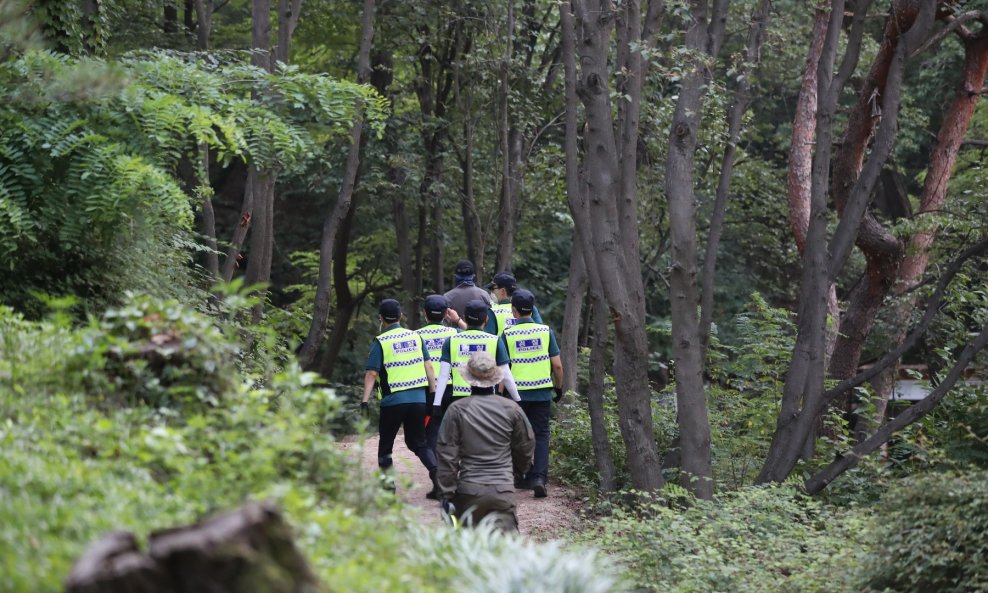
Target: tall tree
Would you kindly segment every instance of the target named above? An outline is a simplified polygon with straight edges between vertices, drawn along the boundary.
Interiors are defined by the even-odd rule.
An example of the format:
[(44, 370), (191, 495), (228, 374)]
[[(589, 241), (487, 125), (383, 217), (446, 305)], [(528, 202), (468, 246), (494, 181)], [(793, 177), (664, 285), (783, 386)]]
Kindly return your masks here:
[[(318, 280), (312, 318), (308, 334), (299, 351), (298, 357), (301, 365), (307, 368), (312, 366), (319, 348), (323, 340), (331, 302), (332, 269), (337, 236), (341, 226), (350, 214), (354, 189), (360, 164), (360, 152), (363, 136), (363, 121), (358, 116), (351, 128), (347, 160), (337, 200), (332, 210), (324, 220), (320, 248), (320, 259)], [(364, 0), (361, 25), (357, 65), (357, 83), (364, 84), (371, 78), (370, 55), (374, 31), (375, 9), (375, 0)]]
[[(641, 491), (654, 491), (662, 486), (661, 464), (656, 450), (651, 413), (648, 377), (648, 346), (645, 322), (644, 294), (639, 257), (636, 182), (638, 123), (644, 62), (640, 53), (653, 43), (665, 4), (659, 1), (650, 2), (643, 32), (639, 3), (633, 0), (616, 7), (604, 0), (574, 0), (561, 4), (565, 27), (572, 7), (580, 66), (576, 88), (586, 113), (584, 167), (589, 194), (585, 212), (574, 212), (574, 220), (590, 225), (580, 231), (586, 233), (594, 248), (584, 252), (586, 266), (595, 268), (614, 323), (615, 335), (614, 376), (617, 390), (619, 419), (633, 485)], [(618, 52), (624, 61), (615, 65), (617, 70), (627, 73), (623, 78), (625, 102), (618, 121), (614, 119), (611, 101), (609, 50), (615, 27), (612, 8), (621, 13)]]

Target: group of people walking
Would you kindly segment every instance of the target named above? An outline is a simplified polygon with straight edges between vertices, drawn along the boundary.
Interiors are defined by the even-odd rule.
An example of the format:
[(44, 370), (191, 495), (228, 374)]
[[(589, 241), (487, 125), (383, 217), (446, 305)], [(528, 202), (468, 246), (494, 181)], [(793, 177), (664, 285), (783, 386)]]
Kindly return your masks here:
[(366, 409), (375, 387), (380, 401), (378, 465), (385, 473), (391, 468), (393, 447), (399, 428), (404, 428), (405, 443), (428, 470), (432, 486), (426, 497), (438, 500), (445, 511), (457, 510), (467, 524), (475, 524), (486, 518), (504, 531), (517, 531), (514, 490), (532, 490), (535, 498), (546, 498), (549, 460), (549, 426), (551, 402), (562, 398), (563, 369), (554, 331), (543, 323), (531, 291), (518, 287), (515, 277), (506, 271), (497, 273), (485, 289), (477, 286), (473, 263), (464, 259), (455, 266), (455, 287), (443, 295), (433, 294), (423, 301), (426, 325), (414, 331), (403, 327), (399, 301), (385, 298), (378, 307), (383, 330), (372, 342), (366, 366), (361, 407)]

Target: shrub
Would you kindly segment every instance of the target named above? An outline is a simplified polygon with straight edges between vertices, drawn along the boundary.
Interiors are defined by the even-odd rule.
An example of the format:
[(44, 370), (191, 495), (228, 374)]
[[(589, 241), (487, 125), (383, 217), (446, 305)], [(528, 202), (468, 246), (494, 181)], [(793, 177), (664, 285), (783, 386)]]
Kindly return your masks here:
[(800, 494), (790, 484), (766, 487), (749, 487), (728, 494), (714, 502), (700, 502), (683, 512), (657, 505), (644, 508), (635, 514), (622, 510), (602, 522), (601, 533), (594, 535), (594, 540), (624, 561), (642, 591), (688, 593), (823, 592), (850, 591), (856, 575), (855, 569), (864, 550), (865, 523), (853, 513), (840, 513)]
[(867, 567), (867, 584), (873, 591), (960, 593), (988, 590), (988, 472), (980, 471), (964, 474), (932, 474), (907, 479), (888, 493), (879, 509), (877, 523), (880, 527)]

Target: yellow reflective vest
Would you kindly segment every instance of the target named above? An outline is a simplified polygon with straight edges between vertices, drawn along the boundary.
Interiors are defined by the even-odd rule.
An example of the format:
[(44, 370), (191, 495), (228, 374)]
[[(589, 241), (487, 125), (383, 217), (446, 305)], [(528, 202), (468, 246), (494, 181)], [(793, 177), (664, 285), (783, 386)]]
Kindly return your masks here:
[(435, 378), (439, 376), (439, 361), (441, 357), (443, 346), (447, 338), (457, 334), (458, 330), (455, 328), (438, 324), (430, 324), (416, 331), (423, 339), (430, 358), (429, 362), (432, 366)]
[(496, 359), (498, 336), (486, 332), (481, 329), (468, 329), (449, 338), (451, 371), (451, 382), (453, 386), (452, 396), (457, 397), (470, 396), (471, 388), (459, 372), (459, 368), (466, 365), (473, 354), (479, 351), (486, 352)]
[(549, 353), (550, 331), (548, 326), (536, 323), (525, 323), (512, 326), (505, 329), (504, 336), (511, 364), (511, 372), (518, 390), (523, 391), (527, 390), (553, 388), (552, 371)]
[(379, 378), (378, 398), (383, 397), (383, 391), (379, 383), (386, 381), (388, 394), (410, 389), (428, 386), (428, 378), (422, 353), (423, 343), (421, 336), (415, 332), (401, 327), (397, 327), (379, 335), (377, 338), (381, 345), (385, 375)]
[(512, 310), (512, 305), (509, 303), (498, 304), (492, 305), (491, 310), (496, 319), (497, 336), (499, 336), (503, 334), (506, 328), (513, 326), (517, 320), (513, 317)]

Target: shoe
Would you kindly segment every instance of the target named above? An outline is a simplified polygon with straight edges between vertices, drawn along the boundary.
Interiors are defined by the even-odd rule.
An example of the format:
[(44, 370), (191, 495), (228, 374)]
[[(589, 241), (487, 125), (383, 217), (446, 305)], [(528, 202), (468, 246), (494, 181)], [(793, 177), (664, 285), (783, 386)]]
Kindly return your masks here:
[(533, 485), (532, 480), (528, 479), (519, 479), (515, 479), (514, 484), (515, 489), (522, 490), (529, 490), (533, 489)]
[(540, 478), (536, 478), (533, 483), (532, 489), (534, 490), (534, 498), (543, 498), (547, 497), (547, 490), (546, 485), (544, 479)]

